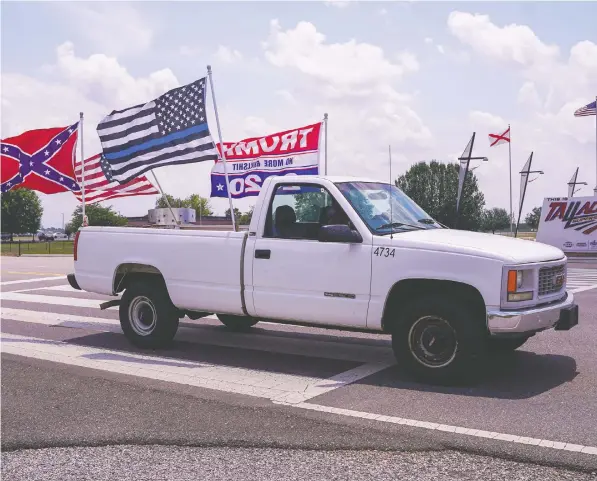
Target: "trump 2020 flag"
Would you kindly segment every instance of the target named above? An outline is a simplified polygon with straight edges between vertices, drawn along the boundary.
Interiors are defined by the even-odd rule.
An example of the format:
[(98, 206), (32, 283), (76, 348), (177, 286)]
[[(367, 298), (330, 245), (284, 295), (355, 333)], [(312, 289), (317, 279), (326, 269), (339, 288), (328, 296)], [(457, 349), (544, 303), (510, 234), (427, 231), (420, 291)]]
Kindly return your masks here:
[[(319, 163), (321, 123), (318, 123), (261, 137), (249, 138), (236, 142), (224, 142), (224, 152), (226, 159), (231, 197), (238, 198), (258, 195), (263, 182), (267, 177), (281, 175), (317, 175), (319, 171)], [(219, 158), (211, 170), (211, 197), (228, 197), (224, 164)], [(221, 153), (221, 146), (218, 142), (217, 147)]]
[(119, 111), (114, 111), (98, 124), (97, 129), (103, 152), (102, 168), (108, 180), (124, 184), (143, 173), (149, 170), (164, 166), (206, 161), (217, 159), (217, 151), (209, 131), (205, 109), (205, 92), (206, 78), (202, 78), (194, 82), (171, 90), (154, 100)]

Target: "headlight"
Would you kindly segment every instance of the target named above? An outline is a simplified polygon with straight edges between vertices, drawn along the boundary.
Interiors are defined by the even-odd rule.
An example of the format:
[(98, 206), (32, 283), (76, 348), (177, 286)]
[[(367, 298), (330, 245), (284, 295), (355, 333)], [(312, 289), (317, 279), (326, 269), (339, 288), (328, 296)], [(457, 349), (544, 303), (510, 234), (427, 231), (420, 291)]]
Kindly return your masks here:
[(524, 284), (525, 279), (524, 270), (509, 270), (507, 280), (507, 298), (508, 302), (516, 302), (532, 300), (533, 298), (533, 290), (520, 291)]

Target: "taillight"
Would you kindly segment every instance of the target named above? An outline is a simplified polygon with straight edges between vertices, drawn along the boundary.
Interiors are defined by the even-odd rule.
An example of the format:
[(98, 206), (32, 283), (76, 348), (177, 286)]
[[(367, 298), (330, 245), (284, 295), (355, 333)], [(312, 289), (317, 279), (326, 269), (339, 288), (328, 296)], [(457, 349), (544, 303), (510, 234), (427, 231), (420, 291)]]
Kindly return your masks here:
[(80, 233), (80, 231), (77, 231), (75, 235), (74, 241), (73, 252), (74, 257), (74, 261), (77, 261), (77, 254), (78, 244)]

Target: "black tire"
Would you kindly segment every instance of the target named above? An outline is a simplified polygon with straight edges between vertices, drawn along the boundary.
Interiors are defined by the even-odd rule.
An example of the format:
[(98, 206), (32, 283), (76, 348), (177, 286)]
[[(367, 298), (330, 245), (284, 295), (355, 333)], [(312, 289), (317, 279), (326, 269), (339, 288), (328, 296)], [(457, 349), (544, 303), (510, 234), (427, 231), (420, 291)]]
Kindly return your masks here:
[(230, 330), (240, 332), (249, 330), (253, 326), (259, 322), (258, 320), (251, 317), (243, 316), (238, 316), (223, 314), (217, 314), (218, 319)]
[(164, 347), (172, 341), (177, 331), (179, 323), (179, 313), (171, 301), (164, 283), (152, 281), (138, 281), (127, 287), (123, 295), (119, 309), (120, 324), (126, 338), (135, 346), (146, 349), (155, 349)]
[(533, 336), (523, 336), (525, 337), (507, 338), (496, 338), (490, 337), (488, 340), (488, 345), (490, 352), (495, 353), (506, 353), (511, 352), (519, 348), (526, 343), (528, 339)]
[(453, 385), (468, 384), (477, 380), (483, 371), (487, 355), (487, 335), (482, 315), (475, 314), (469, 301), (445, 297), (430, 296), (414, 300), (397, 314), (392, 334), (392, 345), (395, 357), (400, 367), (404, 368), (418, 380), (434, 384)]

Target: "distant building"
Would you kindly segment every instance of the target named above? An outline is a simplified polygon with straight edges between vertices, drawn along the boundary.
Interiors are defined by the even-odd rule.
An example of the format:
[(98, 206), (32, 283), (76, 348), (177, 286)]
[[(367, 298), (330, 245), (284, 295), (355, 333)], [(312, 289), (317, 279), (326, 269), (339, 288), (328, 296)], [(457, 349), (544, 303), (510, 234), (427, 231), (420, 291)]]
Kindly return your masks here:
[[(224, 216), (203, 216), (197, 219), (195, 210), (190, 208), (173, 208), (174, 213), (181, 223), (181, 227), (185, 228), (196, 229), (204, 227), (220, 230), (227, 230), (231, 228), (231, 221), (230, 217)], [(163, 209), (153, 209), (149, 210), (147, 216), (127, 217), (127, 227), (137, 227), (141, 228), (158, 227), (173, 228), (175, 225), (174, 218), (168, 208)]]

